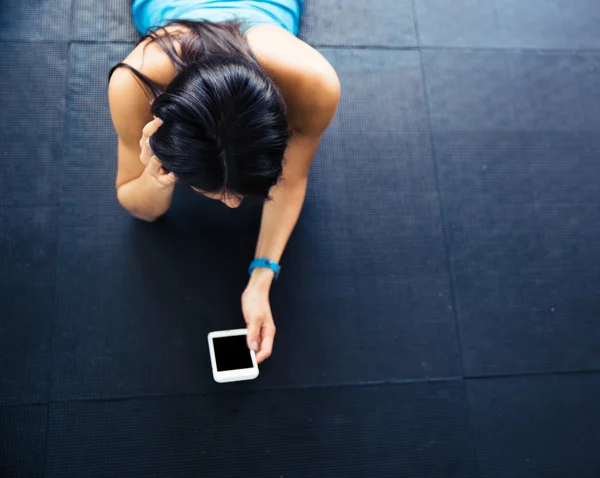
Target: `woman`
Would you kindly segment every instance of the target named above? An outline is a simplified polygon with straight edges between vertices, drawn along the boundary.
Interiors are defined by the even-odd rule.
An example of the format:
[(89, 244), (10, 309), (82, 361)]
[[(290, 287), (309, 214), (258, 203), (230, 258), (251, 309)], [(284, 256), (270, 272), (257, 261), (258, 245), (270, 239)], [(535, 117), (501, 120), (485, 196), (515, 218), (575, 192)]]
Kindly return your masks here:
[(112, 120), (118, 136), (118, 170), (116, 180), (117, 197), (121, 205), (137, 218), (151, 222), (166, 212), (170, 205), (175, 184), (181, 183), (208, 197), (236, 208), (245, 197), (264, 200), (263, 213), (255, 257), (250, 266), (250, 279), (242, 297), (242, 309), (248, 329), (248, 346), (256, 351), (259, 364), (271, 355), (275, 330), (269, 300), (270, 284), (279, 272), (278, 263), (298, 218), (305, 196), (310, 165), (322, 135), (335, 114), (340, 94), (340, 84), (335, 71), (322, 55), (296, 37), (304, 0), (134, 0), (132, 7), (135, 26), (144, 36), (129, 55), (111, 70), (108, 91)]

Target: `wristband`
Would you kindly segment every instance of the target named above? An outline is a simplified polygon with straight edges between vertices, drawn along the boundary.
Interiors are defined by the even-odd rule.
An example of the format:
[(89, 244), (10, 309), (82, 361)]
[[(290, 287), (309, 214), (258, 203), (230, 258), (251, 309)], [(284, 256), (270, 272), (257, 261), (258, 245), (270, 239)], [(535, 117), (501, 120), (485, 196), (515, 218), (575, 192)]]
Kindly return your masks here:
[(275, 273), (274, 280), (277, 279), (281, 268), (279, 264), (269, 259), (263, 258), (258, 259), (254, 259), (251, 263), (249, 267), (249, 275), (251, 275), (253, 270), (258, 267), (271, 269)]

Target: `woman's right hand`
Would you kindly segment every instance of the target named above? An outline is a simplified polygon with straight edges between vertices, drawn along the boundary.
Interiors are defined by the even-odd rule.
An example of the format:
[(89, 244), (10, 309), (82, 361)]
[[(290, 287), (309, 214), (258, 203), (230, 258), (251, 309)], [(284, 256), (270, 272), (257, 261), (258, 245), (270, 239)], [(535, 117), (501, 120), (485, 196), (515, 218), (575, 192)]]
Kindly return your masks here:
[(154, 154), (151, 148), (149, 141), (150, 137), (154, 134), (163, 123), (160, 118), (154, 117), (153, 121), (146, 124), (142, 131), (142, 137), (139, 143), (141, 151), (140, 157), (140, 161), (146, 166), (150, 163), (150, 159)]
[(162, 188), (168, 187), (172, 187), (175, 183), (177, 179), (174, 173), (166, 171), (152, 151), (149, 141), (150, 138), (164, 122), (155, 116), (154, 120), (147, 124), (143, 129), (143, 134), (140, 143), (141, 152), (140, 157), (140, 161), (146, 166), (144, 173), (152, 179), (156, 185)]
[(143, 174), (145, 174), (151, 178), (156, 185), (160, 188), (164, 188), (173, 187), (177, 180), (176, 175), (172, 172), (167, 172), (155, 156), (151, 156)]

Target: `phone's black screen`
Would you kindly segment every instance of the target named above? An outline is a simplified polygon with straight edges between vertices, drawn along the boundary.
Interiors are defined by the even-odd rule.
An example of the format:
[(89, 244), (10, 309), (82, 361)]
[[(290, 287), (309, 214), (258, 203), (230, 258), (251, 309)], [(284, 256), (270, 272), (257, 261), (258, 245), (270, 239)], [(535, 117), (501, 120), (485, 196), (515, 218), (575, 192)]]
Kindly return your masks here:
[(218, 371), (226, 371), (249, 368), (253, 367), (250, 351), (247, 346), (247, 335), (238, 335), (234, 336), (213, 338), (216, 365)]

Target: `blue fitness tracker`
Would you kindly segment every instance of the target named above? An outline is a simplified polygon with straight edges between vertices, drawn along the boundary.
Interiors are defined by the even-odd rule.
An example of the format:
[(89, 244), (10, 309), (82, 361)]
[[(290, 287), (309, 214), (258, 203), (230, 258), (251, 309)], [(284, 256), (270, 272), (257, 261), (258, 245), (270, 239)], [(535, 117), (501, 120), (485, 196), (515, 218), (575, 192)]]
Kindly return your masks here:
[(269, 259), (261, 258), (257, 259), (254, 259), (251, 263), (249, 267), (249, 275), (251, 275), (253, 270), (258, 267), (272, 269), (275, 275), (274, 278), (275, 281), (277, 279), (281, 268), (279, 264)]

